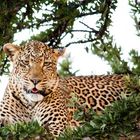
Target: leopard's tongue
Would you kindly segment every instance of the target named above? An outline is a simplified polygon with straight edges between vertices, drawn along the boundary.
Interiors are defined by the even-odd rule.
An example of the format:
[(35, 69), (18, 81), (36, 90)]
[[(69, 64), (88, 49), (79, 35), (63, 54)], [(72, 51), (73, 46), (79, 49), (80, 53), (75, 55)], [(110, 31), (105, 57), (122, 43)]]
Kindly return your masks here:
[(30, 91), (33, 91), (31, 92), (35, 94), (38, 93), (38, 89), (36, 88), (34, 88)]

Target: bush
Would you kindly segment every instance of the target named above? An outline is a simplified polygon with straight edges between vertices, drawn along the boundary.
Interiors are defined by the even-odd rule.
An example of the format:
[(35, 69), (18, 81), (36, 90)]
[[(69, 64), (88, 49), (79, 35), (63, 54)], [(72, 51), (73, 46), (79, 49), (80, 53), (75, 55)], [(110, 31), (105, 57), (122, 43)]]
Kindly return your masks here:
[(8, 125), (0, 128), (0, 140), (36, 140), (34, 139), (39, 140), (53, 140), (53, 137), (42, 127), (36, 122), (30, 122), (28, 123), (19, 123), (11, 125)]
[[(79, 140), (85, 137), (87, 137), (91, 139), (104, 140), (108, 139), (111, 140), (115, 140), (121, 138), (119, 137), (124, 137), (128, 139), (135, 137), (134, 134), (134, 133), (138, 131), (138, 129), (137, 125), (139, 120), (140, 114), (140, 96), (138, 95), (133, 95), (127, 98), (123, 98), (122, 100), (114, 102), (112, 105), (113, 106), (108, 106), (103, 112), (101, 115), (98, 115), (94, 112), (90, 110), (91, 111), (87, 112), (86, 116), (89, 116), (88, 122), (87, 119), (82, 126), (77, 128), (76, 130), (67, 129), (64, 134), (63, 134), (57, 139), (62, 140)], [(83, 120), (83, 115), (82, 118)]]

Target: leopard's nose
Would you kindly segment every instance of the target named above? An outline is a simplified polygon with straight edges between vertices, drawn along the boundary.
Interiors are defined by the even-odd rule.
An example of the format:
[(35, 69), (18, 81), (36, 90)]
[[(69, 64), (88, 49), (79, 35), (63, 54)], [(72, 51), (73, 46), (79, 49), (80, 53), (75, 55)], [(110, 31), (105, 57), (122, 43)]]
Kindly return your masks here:
[(39, 79), (30, 79), (31, 82), (35, 85), (36, 85), (40, 82), (42, 81)]

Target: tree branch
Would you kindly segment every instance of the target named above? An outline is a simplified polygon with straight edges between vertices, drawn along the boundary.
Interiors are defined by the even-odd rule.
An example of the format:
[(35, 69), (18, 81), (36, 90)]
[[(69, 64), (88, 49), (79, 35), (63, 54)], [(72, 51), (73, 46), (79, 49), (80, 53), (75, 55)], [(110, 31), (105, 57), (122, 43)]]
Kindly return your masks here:
[(81, 21), (79, 21), (79, 22), (88, 28), (92, 30), (90, 31), (92, 31), (96, 34), (99, 32), (93, 28), (90, 27), (86, 24)]
[(79, 18), (92, 15), (99, 14), (99, 12), (91, 12), (89, 13), (82, 13), (77, 16)]
[(67, 47), (73, 44), (81, 44), (91, 42), (95, 41), (97, 39), (90, 39), (86, 40), (82, 40), (71, 42), (64, 46)]

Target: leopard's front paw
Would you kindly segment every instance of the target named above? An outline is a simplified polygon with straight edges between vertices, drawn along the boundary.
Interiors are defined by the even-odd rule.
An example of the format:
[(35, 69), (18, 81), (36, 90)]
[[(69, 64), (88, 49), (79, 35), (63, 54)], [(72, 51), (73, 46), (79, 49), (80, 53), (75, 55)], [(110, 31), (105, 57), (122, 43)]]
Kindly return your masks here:
[(8, 124), (8, 120), (7, 120), (3, 118), (3, 120), (1, 117), (0, 122), (0, 127), (2, 127), (7, 124)]

